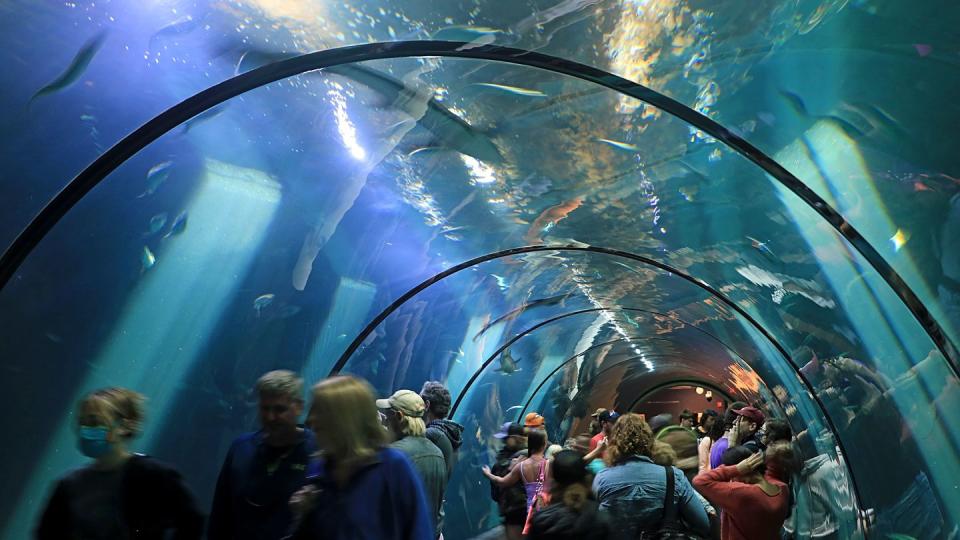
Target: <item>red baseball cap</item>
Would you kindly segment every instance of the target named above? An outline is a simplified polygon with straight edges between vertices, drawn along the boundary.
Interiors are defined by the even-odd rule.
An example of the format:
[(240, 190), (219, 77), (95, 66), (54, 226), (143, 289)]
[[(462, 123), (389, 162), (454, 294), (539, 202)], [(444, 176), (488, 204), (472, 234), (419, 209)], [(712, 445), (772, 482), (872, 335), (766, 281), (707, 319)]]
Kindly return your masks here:
[(734, 409), (732, 412), (757, 424), (763, 424), (765, 420), (765, 416), (761, 410), (748, 406), (738, 409)]
[(544, 428), (544, 418), (536, 412), (532, 412), (527, 414), (525, 418), (524, 427), (531, 428)]

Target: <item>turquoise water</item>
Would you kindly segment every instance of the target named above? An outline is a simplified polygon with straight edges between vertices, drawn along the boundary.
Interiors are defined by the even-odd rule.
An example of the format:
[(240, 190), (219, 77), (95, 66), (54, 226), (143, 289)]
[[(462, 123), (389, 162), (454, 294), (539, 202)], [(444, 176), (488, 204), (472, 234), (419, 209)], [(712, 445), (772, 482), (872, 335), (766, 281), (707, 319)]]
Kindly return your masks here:
[[(449, 384), (468, 437), (447, 493), (448, 538), (468, 538), (498, 523), (478, 467), (489, 462), (499, 424), (532, 409), (545, 414), (553, 441), (581, 432), (588, 414), (601, 406), (627, 410), (650, 389), (684, 380), (717, 389), (730, 398), (758, 401), (808, 435), (807, 459), (823, 456), (833, 464), (830, 483), (840, 537), (950, 538), (960, 524), (960, 432), (956, 364), (939, 351), (960, 340), (960, 169), (951, 134), (960, 113), (953, 97), (958, 77), (957, 11), (942, 6), (900, 2), (646, 2), (386, 3), (250, 2), (58, 3), (7, 2), (0, 9), (3, 120), (0, 240), (6, 248), (55, 193), (125, 135), (178, 102), (243, 72), (302, 53), (373, 42), (432, 39), (508, 46), (585, 64), (644, 85), (721, 124), (784, 167), (846, 220), (836, 228), (797, 194), (726, 143), (650, 104), (582, 78), (492, 58), (455, 58), (415, 53), (300, 74), (244, 93), (160, 136), (112, 171), (40, 240), (0, 293), (3, 420), (9, 431), (0, 505), (4, 538), (24, 538), (57, 475), (84, 461), (74, 447), (72, 405), (84, 392), (106, 384), (130, 386), (150, 396), (147, 430), (136, 448), (178, 465), (205, 505), (232, 437), (257, 425), (252, 384), (267, 369), (294, 368), (311, 383), (338, 369), (366, 377), (383, 395), (436, 378)], [(490, 254), (486, 259), (449, 274), (395, 307), (342, 363), (337, 361), (369, 323), (413, 287), (463, 263)], [(922, 323), (897, 294), (909, 289), (930, 316)], [(545, 249), (496, 256), (497, 252), (533, 244)], [(937, 326), (945, 336), (938, 346), (928, 331)], [(853, 229), (873, 251), (859, 252)]]

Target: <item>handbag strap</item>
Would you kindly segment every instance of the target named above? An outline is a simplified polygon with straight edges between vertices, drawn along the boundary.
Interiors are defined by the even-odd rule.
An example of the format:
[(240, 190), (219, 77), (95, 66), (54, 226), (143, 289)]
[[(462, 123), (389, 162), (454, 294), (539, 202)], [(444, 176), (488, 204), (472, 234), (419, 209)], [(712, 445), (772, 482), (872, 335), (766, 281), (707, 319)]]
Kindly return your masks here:
[(663, 466), (666, 473), (666, 485), (664, 501), (664, 514), (661, 524), (661, 528), (674, 524), (676, 521), (676, 508), (674, 499), (675, 489), (675, 476), (671, 466)]

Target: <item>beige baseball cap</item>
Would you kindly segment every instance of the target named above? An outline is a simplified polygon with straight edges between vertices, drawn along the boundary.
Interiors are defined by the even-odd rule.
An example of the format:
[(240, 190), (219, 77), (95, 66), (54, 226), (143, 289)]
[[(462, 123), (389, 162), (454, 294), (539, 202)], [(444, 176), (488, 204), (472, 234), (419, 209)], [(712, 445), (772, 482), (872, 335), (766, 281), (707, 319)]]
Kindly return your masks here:
[(381, 409), (394, 409), (410, 417), (418, 418), (422, 417), (425, 411), (425, 403), (418, 393), (409, 390), (399, 390), (388, 398), (375, 400), (377, 407)]

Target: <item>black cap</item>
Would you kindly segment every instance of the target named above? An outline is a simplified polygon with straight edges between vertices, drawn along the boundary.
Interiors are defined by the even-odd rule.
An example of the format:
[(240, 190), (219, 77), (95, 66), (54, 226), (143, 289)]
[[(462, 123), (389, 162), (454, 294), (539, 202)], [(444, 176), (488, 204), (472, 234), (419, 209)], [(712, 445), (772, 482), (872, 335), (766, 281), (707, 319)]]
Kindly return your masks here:
[(612, 411), (604, 411), (599, 415), (598, 420), (602, 422), (614, 422), (620, 417), (619, 413)]

